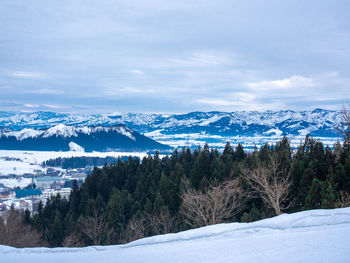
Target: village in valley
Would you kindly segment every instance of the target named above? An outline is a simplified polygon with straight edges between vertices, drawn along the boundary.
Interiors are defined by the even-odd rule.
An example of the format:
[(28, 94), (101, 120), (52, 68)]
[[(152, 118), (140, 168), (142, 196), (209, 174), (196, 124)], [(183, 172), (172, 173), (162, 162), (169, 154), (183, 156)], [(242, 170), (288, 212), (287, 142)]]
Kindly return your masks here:
[(75, 179), (80, 186), (88, 174), (92, 171), (92, 167), (84, 167), (86, 168), (66, 169), (62, 169), (48, 168), (45, 170), (36, 169), (34, 173), (16, 174), (0, 175), (0, 213), (1, 213), (12, 208), (22, 210), (28, 210), (32, 214), (36, 213), (40, 202), (45, 205), (48, 199), (58, 195), (62, 198), (66, 198), (68, 200), (73, 186), (73, 182)]

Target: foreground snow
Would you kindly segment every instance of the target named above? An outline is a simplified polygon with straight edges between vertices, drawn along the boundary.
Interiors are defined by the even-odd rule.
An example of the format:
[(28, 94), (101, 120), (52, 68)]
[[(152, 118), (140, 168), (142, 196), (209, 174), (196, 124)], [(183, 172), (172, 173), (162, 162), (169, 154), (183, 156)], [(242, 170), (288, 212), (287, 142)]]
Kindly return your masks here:
[(141, 239), (125, 245), (100, 247), (74, 248), (35, 248), (17, 249), (5, 246), (0, 246), (0, 258), (2, 263), (9, 262), (19, 262), (24, 261), (28, 263), (49, 262), (105, 262), (146, 262), (255, 262), (349, 262), (350, 254), (350, 208), (329, 210), (315, 210), (291, 214), (285, 214), (280, 216), (251, 223), (236, 223), (215, 225), (174, 234), (170, 234)]

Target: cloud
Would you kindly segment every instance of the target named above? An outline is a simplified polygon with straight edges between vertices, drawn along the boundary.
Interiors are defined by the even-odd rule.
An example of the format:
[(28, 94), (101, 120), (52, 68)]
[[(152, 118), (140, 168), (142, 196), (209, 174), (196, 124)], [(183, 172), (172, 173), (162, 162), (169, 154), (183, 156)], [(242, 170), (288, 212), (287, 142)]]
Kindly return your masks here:
[(11, 75), (17, 78), (21, 78), (34, 79), (40, 79), (45, 78), (48, 76), (44, 73), (38, 72), (32, 72), (18, 71), (14, 71), (16, 72), (12, 72)]
[(223, 65), (229, 63), (229, 59), (225, 56), (212, 53), (208, 52), (195, 52), (195, 53), (188, 57), (182, 58), (175, 58), (169, 59), (169, 64), (178, 67), (199, 67), (214, 66), (218, 66)]
[(148, 94), (155, 93), (155, 89), (147, 88), (138, 88), (129, 86), (127, 87), (111, 87), (107, 88), (104, 92), (106, 95), (113, 96), (123, 96), (127, 95), (144, 94)]
[(210, 98), (198, 99), (197, 102), (205, 104), (212, 105), (217, 107), (226, 106), (237, 106), (248, 105), (254, 102), (256, 95), (252, 94), (253, 93), (241, 92), (233, 92), (235, 93), (228, 94), (223, 98)]
[(275, 110), (279, 110), (285, 106), (283, 103), (277, 101), (275, 102), (271, 102), (269, 103), (269, 107), (267, 108), (265, 104), (258, 101), (258, 100), (242, 97), (244, 98), (218, 99), (201, 99), (197, 100), (198, 103), (212, 106), (214, 111), (215, 110), (220, 109), (220, 110), (229, 111), (253, 110), (264, 111), (267, 109)]
[[(323, 1), (316, 3), (305, 1), (302, 8), (292, 0), (283, 1), (283, 5), (276, 5), (274, 1), (232, 1), (152, 0), (148, 1), (130, 0), (85, 1), (81, 0), (44, 1), (28, 0), (20, 6), (1, 1), (2, 19), (0, 26), (1, 37), (7, 41), (0, 41), (0, 86), (1, 100), (11, 102), (15, 97), (21, 104), (13, 107), (28, 109), (23, 104), (41, 105), (48, 102), (95, 110), (114, 110), (124, 103), (123, 111), (172, 111), (215, 110), (263, 107), (267, 109), (279, 105), (285, 108), (319, 107), (331, 100), (349, 99), (350, 54), (348, 42), (350, 33), (347, 4), (330, 5)], [(1, 103), (0, 108), (10, 108)], [(111, 101), (107, 108), (106, 100)], [(46, 99), (54, 97), (54, 101)]]
[(68, 108), (66, 107), (61, 105), (47, 104), (45, 104), (41, 105), (47, 108), (53, 109), (57, 109)]
[(43, 95), (56, 95), (63, 94), (64, 92), (63, 90), (51, 89), (43, 88), (41, 89), (29, 90), (24, 93), (27, 93)]
[(218, 99), (200, 99), (196, 101), (200, 103), (207, 104), (217, 106), (229, 106), (236, 105), (237, 103), (237, 102), (232, 100)]
[(0, 89), (5, 90), (7, 90), (11, 88), (10, 86), (0, 86)]
[(249, 82), (245, 83), (245, 85), (255, 90), (260, 90), (279, 89), (289, 89), (299, 87), (311, 87), (315, 86), (315, 83), (313, 79), (297, 75), (292, 76), (292, 77), (279, 80), (266, 80), (258, 82)]
[(130, 70), (131, 73), (140, 75), (144, 74), (144, 72), (140, 70), (134, 69)]
[(25, 104), (22, 106), (29, 108), (37, 108), (40, 106), (36, 104)]

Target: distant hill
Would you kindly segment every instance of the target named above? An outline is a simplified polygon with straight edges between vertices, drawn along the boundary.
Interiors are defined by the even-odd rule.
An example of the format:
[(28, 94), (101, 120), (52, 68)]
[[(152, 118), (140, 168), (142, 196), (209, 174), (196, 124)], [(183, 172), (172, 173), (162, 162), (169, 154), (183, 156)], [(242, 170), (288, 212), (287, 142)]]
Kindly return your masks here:
[(5, 150), (25, 150), (48, 151), (99, 151), (143, 151), (166, 150), (171, 150), (170, 146), (161, 144), (134, 131), (123, 125), (117, 125), (108, 127), (100, 126), (91, 127), (83, 126), (67, 126), (63, 124), (44, 129), (25, 128), (21, 130), (15, 131), (7, 129), (0, 130), (0, 149)]

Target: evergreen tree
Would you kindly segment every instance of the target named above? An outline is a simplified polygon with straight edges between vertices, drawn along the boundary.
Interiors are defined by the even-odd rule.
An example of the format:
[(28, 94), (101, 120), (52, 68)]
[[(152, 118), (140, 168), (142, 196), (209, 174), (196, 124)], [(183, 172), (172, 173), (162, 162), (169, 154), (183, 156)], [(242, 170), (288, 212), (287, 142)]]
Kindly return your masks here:
[(308, 209), (317, 209), (321, 207), (322, 201), (322, 193), (323, 191), (322, 182), (321, 182), (316, 178), (314, 178), (311, 186), (307, 196), (306, 195), (305, 204), (305, 208)]
[(48, 240), (51, 246), (56, 247), (61, 246), (64, 236), (64, 231), (62, 222), (62, 218), (61, 214), (57, 211), (56, 210), (56, 215), (54, 220), (52, 224), (51, 223), (50, 231), (49, 240)]

